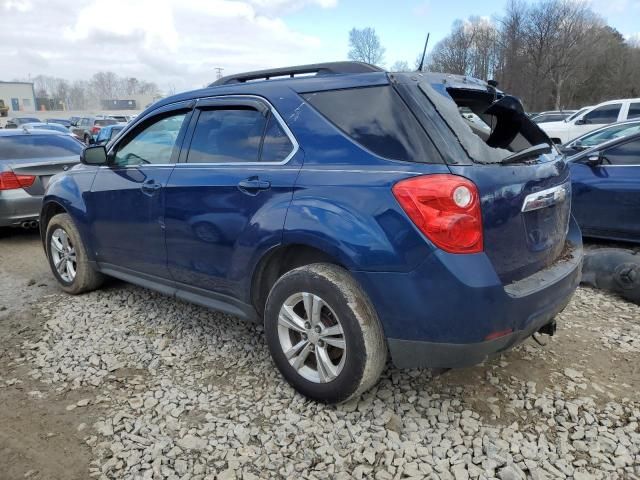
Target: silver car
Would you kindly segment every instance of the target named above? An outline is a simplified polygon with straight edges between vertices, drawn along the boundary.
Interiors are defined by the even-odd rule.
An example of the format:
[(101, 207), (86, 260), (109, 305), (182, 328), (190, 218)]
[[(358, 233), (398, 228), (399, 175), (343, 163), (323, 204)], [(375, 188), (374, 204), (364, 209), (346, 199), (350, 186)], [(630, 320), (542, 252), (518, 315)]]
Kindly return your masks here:
[(51, 130), (19, 129), (0, 130), (0, 227), (10, 226), (36, 227), (43, 195), (50, 177), (78, 163), (83, 144), (68, 134), (62, 134)]

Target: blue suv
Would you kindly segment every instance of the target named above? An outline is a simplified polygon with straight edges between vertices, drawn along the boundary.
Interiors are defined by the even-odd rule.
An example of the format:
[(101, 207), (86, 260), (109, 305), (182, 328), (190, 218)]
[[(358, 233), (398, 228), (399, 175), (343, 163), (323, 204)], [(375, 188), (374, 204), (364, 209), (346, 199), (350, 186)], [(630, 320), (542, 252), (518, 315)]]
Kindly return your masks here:
[[(108, 275), (252, 321), (263, 322), (267, 344), (280, 373), (304, 396), (334, 404), (357, 396), (376, 383), (389, 355), (396, 367), (462, 367), (481, 362), (490, 354), (507, 349), (537, 332), (553, 333), (556, 314), (566, 306), (579, 281), (582, 248), (580, 232), (570, 213), (569, 167), (544, 133), (525, 116), (520, 101), (498, 90), (496, 84), (459, 76), (416, 73), (393, 74), (363, 63), (338, 62), (247, 73), (223, 78), (204, 89), (175, 95), (152, 105), (105, 146), (86, 147), (79, 166), (54, 177), (49, 183), (41, 213), (42, 240), (53, 272), (64, 291), (76, 294), (96, 289)], [(472, 111), (473, 122), (459, 113)]]

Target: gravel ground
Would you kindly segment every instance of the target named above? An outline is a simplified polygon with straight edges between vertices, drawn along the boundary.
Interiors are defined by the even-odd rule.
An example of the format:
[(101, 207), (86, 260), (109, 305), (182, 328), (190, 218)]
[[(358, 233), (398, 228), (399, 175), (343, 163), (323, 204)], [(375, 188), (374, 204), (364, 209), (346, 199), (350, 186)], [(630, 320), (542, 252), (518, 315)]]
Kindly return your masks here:
[[(76, 478), (178, 479), (333, 478), (430, 478), (449, 479), (640, 478), (640, 307), (607, 294), (582, 287), (559, 319), (559, 333), (543, 348), (532, 341), (474, 368), (455, 370), (436, 377), (427, 371), (386, 369), (379, 385), (358, 400), (335, 408), (312, 403), (294, 392), (278, 374), (269, 357), (261, 328), (224, 315), (115, 281), (100, 291), (74, 298), (55, 292), (36, 239), (26, 238), (25, 244), (43, 264), (32, 263), (34, 281), (8, 283), (15, 275), (0, 252), (0, 280), (13, 291), (0, 298), (0, 304), (22, 296), (34, 319), (25, 335), (13, 335), (0, 353), (0, 401), (19, 398), (12, 407), (25, 412), (56, 404), (64, 424), (52, 442), (66, 441), (84, 454), (87, 469)], [(22, 470), (14, 468), (16, 478), (75, 478), (71, 475), (58, 477), (43, 463), (29, 471), (28, 461), (22, 461)], [(17, 312), (0, 312), (0, 324), (9, 322)], [(4, 467), (0, 434), (0, 468)], [(36, 289), (38, 294), (22, 294)]]

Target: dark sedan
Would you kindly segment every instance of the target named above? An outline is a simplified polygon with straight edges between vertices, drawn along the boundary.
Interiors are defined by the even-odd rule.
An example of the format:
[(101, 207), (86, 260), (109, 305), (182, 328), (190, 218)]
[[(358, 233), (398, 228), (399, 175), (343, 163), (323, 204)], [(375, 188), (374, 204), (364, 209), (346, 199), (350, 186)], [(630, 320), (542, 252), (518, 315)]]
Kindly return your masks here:
[(61, 134), (51, 130), (27, 130), (21, 129), (0, 130), (0, 226), (35, 226), (39, 215), (42, 199), (47, 183), (52, 176), (78, 163), (83, 144), (68, 134)]
[(572, 181), (572, 212), (581, 227), (584, 236), (627, 241), (640, 242), (640, 132), (624, 137), (615, 139), (580, 153), (568, 159), (570, 164)]
[(38, 118), (32, 117), (15, 117), (7, 120), (5, 127), (7, 129), (14, 129), (26, 123), (38, 123), (42, 121)]

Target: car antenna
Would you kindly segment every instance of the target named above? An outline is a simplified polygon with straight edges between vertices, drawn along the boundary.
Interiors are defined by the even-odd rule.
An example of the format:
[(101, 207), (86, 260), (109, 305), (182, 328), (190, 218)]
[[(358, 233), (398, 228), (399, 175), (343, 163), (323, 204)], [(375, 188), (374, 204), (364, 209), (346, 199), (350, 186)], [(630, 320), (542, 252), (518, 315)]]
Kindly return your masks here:
[(421, 59), (419, 66), (417, 70), (418, 72), (422, 72), (423, 71), (424, 61), (425, 59), (427, 46), (429, 41), (430, 33), (430, 31), (427, 35), (426, 41), (425, 42)]

